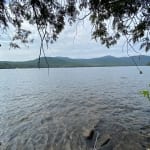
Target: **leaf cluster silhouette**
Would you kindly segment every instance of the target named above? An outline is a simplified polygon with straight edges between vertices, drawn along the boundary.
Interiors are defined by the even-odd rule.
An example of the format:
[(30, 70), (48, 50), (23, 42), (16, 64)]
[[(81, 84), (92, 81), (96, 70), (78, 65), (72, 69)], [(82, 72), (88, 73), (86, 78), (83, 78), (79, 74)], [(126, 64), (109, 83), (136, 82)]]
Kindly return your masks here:
[[(103, 44), (109, 48), (111, 46), (117, 43), (119, 39), (123, 36), (127, 39), (127, 43), (130, 44), (140, 43), (140, 48), (146, 51), (150, 50), (150, 0), (9, 0), (11, 1), (0, 0), (0, 29), (7, 29), (11, 25), (15, 27), (16, 33), (12, 40), (10, 44), (11, 47), (17, 48), (21, 47), (16, 43), (17, 39), (23, 43), (33, 42), (34, 41), (28, 38), (32, 31), (29, 29), (23, 29), (22, 26), (23, 22), (27, 22), (32, 25), (36, 27), (41, 40), (40, 55), (42, 51), (44, 53), (43, 45), (46, 44), (47, 45), (56, 41), (59, 35), (64, 28), (68, 21), (70, 25), (71, 25), (77, 21), (83, 20), (87, 17), (90, 21), (92, 26), (92, 31), (91, 35), (93, 39), (98, 40)], [(83, 15), (83, 11), (87, 13), (81, 18), (79, 16)]]

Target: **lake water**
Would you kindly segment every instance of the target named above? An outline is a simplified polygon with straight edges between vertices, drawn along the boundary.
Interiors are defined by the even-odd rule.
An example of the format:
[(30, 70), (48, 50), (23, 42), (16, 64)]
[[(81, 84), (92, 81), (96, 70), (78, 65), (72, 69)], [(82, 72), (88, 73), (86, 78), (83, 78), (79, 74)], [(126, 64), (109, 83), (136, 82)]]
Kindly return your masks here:
[(127, 128), (136, 130), (142, 127), (150, 125), (150, 102), (145, 98), (139, 94), (139, 90), (147, 89), (150, 82), (150, 67), (140, 67), (144, 74), (139, 74), (138, 70), (134, 67), (103, 67), (99, 68), (64, 68), (50, 69), (48, 74), (48, 69), (18, 69), (0, 70), (0, 150), (30, 150), (34, 149), (39, 150), (65, 150), (72, 149), (79, 150), (84, 148), (83, 129), (92, 128), (102, 119), (108, 120), (111, 123), (116, 122)]

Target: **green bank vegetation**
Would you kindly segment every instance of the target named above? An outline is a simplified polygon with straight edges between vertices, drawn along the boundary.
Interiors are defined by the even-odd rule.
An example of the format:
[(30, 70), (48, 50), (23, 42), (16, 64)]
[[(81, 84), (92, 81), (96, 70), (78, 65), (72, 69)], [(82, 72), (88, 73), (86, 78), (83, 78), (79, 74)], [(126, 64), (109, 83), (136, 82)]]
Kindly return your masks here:
[[(148, 90), (144, 90), (140, 91), (140, 95), (141, 94), (145, 97), (150, 101), (150, 89), (149, 90), (147, 89)], [(149, 88), (150, 88), (150, 84), (149, 83)]]

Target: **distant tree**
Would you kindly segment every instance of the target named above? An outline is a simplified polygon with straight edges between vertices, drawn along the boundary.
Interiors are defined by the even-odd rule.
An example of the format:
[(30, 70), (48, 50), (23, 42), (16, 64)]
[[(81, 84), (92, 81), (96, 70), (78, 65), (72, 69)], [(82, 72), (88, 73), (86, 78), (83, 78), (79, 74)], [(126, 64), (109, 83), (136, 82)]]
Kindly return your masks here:
[[(19, 40), (23, 43), (33, 42), (27, 38), (32, 34), (32, 31), (21, 28), (24, 21), (25, 21), (34, 26), (36, 26), (38, 32), (41, 40), (40, 55), (43, 50), (44, 54), (43, 44), (47, 45), (56, 41), (60, 32), (64, 29), (66, 22), (70, 22), (70, 25), (77, 21), (82, 20), (88, 17), (91, 22), (92, 26), (92, 38), (101, 41), (101, 43), (109, 47), (112, 45), (116, 44), (120, 37), (124, 36), (128, 45), (132, 48), (135, 43), (140, 43), (140, 48), (146, 51), (150, 50), (150, 0), (8, 0), (0, 0), (0, 29), (7, 29), (11, 25), (15, 27), (16, 33), (11, 42), (10, 46), (15, 48), (19, 48), (15, 41)], [(87, 14), (81, 18), (79, 18), (83, 11), (87, 12)]]

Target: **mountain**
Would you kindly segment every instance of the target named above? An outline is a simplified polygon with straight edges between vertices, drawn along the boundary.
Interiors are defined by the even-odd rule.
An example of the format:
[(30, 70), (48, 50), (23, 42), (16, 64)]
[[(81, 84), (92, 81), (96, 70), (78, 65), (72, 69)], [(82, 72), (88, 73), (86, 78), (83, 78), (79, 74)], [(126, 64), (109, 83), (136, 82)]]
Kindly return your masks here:
[[(134, 66), (136, 65), (141, 66), (145, 66), (149, 64), (150, 62), (150, 56), (146, 56), (142, 55), (141, 56), (123, 57), (103, 56), (105, 57), (86, 59), (73, 59), (65, 57), (47, 57), (46, 59), (48, 63), (48, 65), (46, 62), (44, 57), (43, 56), (40, 60), (40, 68), (47, 68), (49, 63), (49, 67), (51, 68), (66, 67), (96, 67), (113, 66)], [(38, 59), (33, 60), (21, 62), (16, 62), (4, 61), (0, 61), (0, 69), (18, 68), (38, 68)]]
[(146, 65), (150, 66), (150, 62)]

